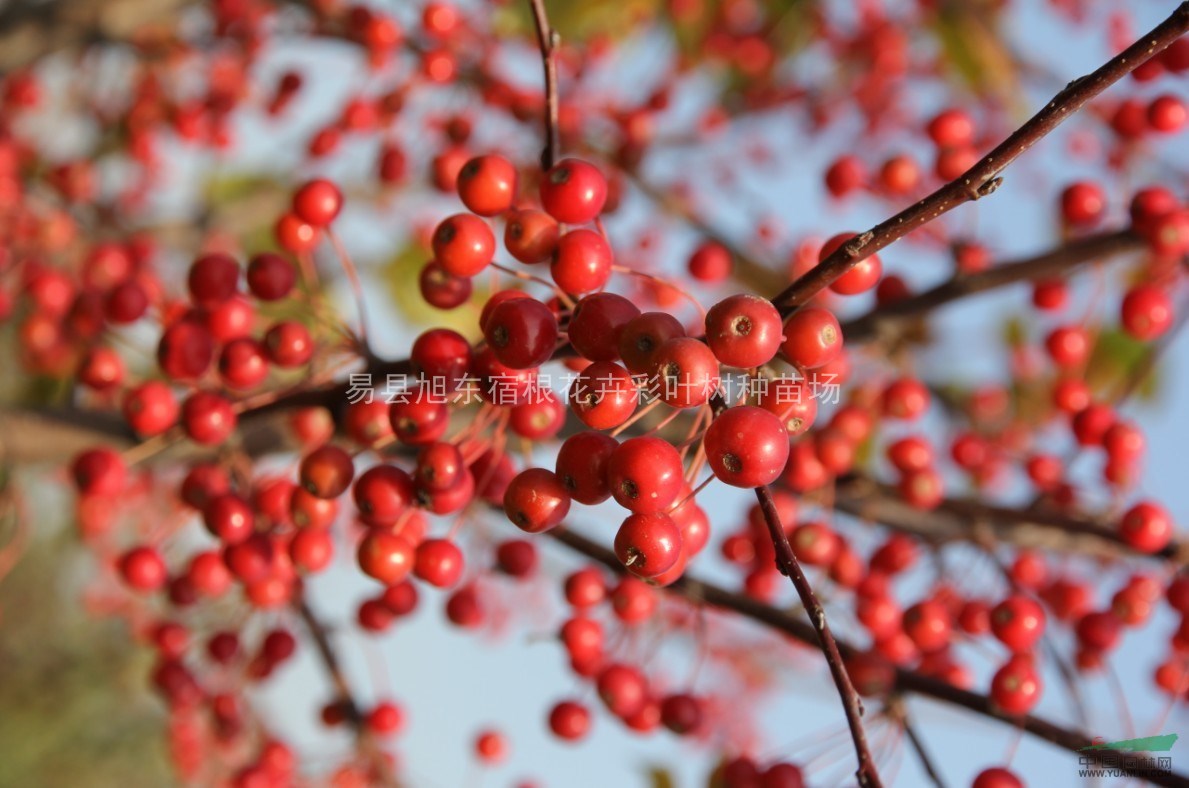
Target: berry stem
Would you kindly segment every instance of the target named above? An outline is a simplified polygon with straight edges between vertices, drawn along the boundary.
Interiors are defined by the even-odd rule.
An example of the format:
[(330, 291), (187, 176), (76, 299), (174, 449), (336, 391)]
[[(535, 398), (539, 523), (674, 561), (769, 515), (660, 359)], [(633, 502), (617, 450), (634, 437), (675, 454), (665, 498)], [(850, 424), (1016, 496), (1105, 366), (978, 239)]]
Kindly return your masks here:
[(353, 293), (357, 308), (359, 321), (359, 330), (358, 341), (366, 358), (371, 359), (372, 355), (368, 334), (368, 323), (363, 290), (357, 269), (337, 234), (327, 227), (326, 233), (346, 274)]

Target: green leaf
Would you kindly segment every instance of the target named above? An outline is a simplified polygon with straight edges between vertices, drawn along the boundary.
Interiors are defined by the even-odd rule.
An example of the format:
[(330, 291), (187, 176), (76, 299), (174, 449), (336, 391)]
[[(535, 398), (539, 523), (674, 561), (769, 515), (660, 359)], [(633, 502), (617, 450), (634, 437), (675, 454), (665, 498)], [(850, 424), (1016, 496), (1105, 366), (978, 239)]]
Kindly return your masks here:
[[(1141, 371), (1151, 350), (1151, 344), (1138, 341), (1119, 328), (1105, 328), (1099, 333), (1086, 368), (1085, 378), (1092, 391), (1098, 394), (1119, 390), (1130, 378)], [(1143, 401), (1153, 401), (1159, 392), (1160, 377), (1157, 366), (1149, 372), (1136, 390), (1135, 396)]]

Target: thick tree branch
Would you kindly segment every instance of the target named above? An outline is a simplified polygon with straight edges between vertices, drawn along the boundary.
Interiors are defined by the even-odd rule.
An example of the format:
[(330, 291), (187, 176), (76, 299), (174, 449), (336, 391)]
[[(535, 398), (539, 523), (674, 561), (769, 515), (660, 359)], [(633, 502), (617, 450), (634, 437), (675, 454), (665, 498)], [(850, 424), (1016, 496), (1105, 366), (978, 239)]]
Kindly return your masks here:
[(786, 313), (797, 309), (851, 268), (856, 263), (960, 205), (990, 195), (1001, 183), (1000, 173), (1016, 159), (1101, 92), (1164, 49), (1189, 29), (1189, 1), (1179, 5), (1166, 20), (1096, 71), (1069, 83), (1054, 99), (1009, 137), (961, 176), (940, 188), (927, 197), (845, 244), (776, 297), (773, 302)]

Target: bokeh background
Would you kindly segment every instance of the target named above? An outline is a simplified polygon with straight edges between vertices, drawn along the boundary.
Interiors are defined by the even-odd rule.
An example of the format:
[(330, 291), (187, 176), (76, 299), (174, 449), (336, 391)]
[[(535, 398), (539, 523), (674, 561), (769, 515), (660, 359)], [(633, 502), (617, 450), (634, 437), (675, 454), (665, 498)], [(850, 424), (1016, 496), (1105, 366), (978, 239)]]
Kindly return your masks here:
[[(476, 636), (445, 623), (442, 594), (425, 589), (419, 610), (382, 636), (363, 635), (354, 623), (354, 608), (374, 590), (355, 570), (337, 567), (312, 582), (313, 606), (335, 625), (333, 636), (362, 699), (394, 695), (407, 710), (410, 725), (395, 747), (413, 786), (497, 786), (531, 778), (543, 786), (703, 786), (720, 753), (713, 741), (690, 745), (662, 731), (639, 738), (598, 710), (592, 735), (578, 747), (560, 743), (546, 730), (546, 710), (561, 696), (595, 697), (573, 677), (552, 637), (563, 603), (556, 581), (501, 587), (493, 605), (508, 624)], [(95, 570), (73, 536), (70, 494), (52, 463), (9, 465), (2, 483), (22, 486), (33, 533), (19, 565), (0, 585), (0, 786), (156, 786), (172, 784), (163, 735), (164, 709), (146, 690), (147, 652), (130, 648), (125, 625), (86, 610)], [(841, 203), (827, 199), (820, 174), (852, 134), (817, 134), (787, 114), (777, 113), (730, 129), (703, 148), (674, 146), (649, 158), (646, 171), (654, 183), (685, 183), (716, 228), (745, 247), (756, 248), (757, 221), (779, 222), (774, 248), (786, 248), (799, 238), (870, 226), (888, 215), (886, 202), (862, 197)], [(296, 68), (306, 76), (306, 90), (282, 123), (249, 114), (237, 120), (235, 148), (217, 158), (165, 140), (169, 186), (150, 195), (147, 217), (185, 223), (204, 194), (229, 205), (226, 221), (250, 223), (251, 209), (266, 216), (292, 183), (316, 171), (351, 182), (374, 165), (374, 148), (349, 149), (314, 169), (305, 162), (305, 142), (371, 79), (358, 53), (332, 41), (275, 46), (257, 67), (264, 77)], [(1041, 0), (1016, 0), (995, 16), (985, 36), (914, 35), (914, 47), (950, 47), (957, 69), (970, 80), (987, 80), (1010, 97), (1010, 112), (1022, 120), (1068, 80), (1091, 70), (1111, 55), (1110, 19), (1121, 8), (1131, 13), (1136, 31), (1149, 28), (1176, 4), (1154, 0), (1080, 3), (1086, 20), (1075, 24)], [(738, 695), (740, 705), (759, 710), (758, 754), (812, 762), (812, 785), (844, 784), (851, 756), (839, 703), (816, 653), (712, 615), (715, 641), (754, 650), (756, 664), (777, 680), (765, 691)], [(339, 232), (364, 273), (373, 340), (381, 356), (402, 357), (419, 328), (442, 317), (416, 304), (417, 231), (457, 208), (450, 198), (412, 191), (381, 205), (350, 202)], [(1010, 170), (998, 194), (956, 212), (950, 225), (990, 246), (997, 260), (1026, 256), (1059, 242), (1054, 206), (1060, 190), (1075, 178), (1101, 175), (1101, 150), (1077, 123), (1043, 141)], [(1037, 336), (1052, 325), (1029, 314), (1028, 287), (1020, 285), (943, 310), (932, 322), (937, 341), (918, 363), (930, 381), (963, 389), (1006, 378), (1012, 360), (1007, 341), (1013, 326)], [(1075, 757), (1006, 728), (933, 703), (910, 700), (910, 711), (948, 782), (960, 786), (1016, 749), (1014, 764), (1033, 786), (1083, 785)], [(1166, 503), (1182, 523), (1189, 519), (1185, 450), (1189, 430), (1189, 334), (1170, 344), (1154, 380), (1124, 410), (1147, 431), (1149, 451), (1141, 492)], [(676, 46), (667, 28), (632, 24), (634, 1), (551, 2), (555, 27), (602, 25), (620, 36), (623, 50), (590, 77), (618, 94), (646, 95), (650, 77)], [(351, 746), (347, 734), (325, 734), (316, 718), (330, 691), (308, 648), (253, 695), (262, 718), (297, 749), (329, 764)], [(1128, 637), (1113, 661), (1137, 735), (1189, 731), (1189, 717), (1180, 704), (1159, 730), (1151, 730), (1167, 705), (1149, 679), (1176, 621), (1164, 610), (1144, 631)], [(698, 668), (698, 645), (657, 625), (648, 626), (628, 645), (677, 682), (697, 674), (696, 685), (718, 692), (723, 677)], [(950, 275), (945, 250), (903, 242), (882, 253), (886, 267), (919, 288)], [(1131, 732), (1105, 677), (1080, 679), (1090, 715), (1089, 733), (1115, 739)], [(891, 726), (876, 724), (871, 736), (897, 786), (925, 785), (920, 767)], [(607, 228), (624, 249), (657, 221), (653, 203), (632, 193)], [(420, 132), (442, 105), (408, 107), (397, 128), (413, 167), (424, 169), (433, 149)], [(483, 140), (530, 161), (541, 143), (526, 127), (499, 118), (479, 128)], [(1187, 149), (1175, 140), (1155, 147), (1139, 173), (1184, 187)], [(1113, 264), (1081, 278), (1078, 302), (1108, 314), (1114, 301), (1095, 292), (1118, 292), (1124, 267)], [(748, 493), (712, 486), (699, 497), (714, 524), (735, 524), (750, 501)], [(510, 738), (511, 757), (499, 767), (478, 767), (471, 753), (473, 735), (487, 727), (498, 727)], [(87, 130), (64, 122), (52, 106), (39, 113), (49, 144), (68, 151), (86, 142)], [(986, 558), (951, 547), (946, 558), (972, 582), (994, 590), (1001, 581)], [(675, 132), (701, 113), (714, 94), (694, 81), (678, 95), (669, 122)], [(688, 228), (667, 224), (658, 257), (678, 272), (699, 235)], [(595, 507), (571, 517), (572, 527), (608, 543), (617, 518), (612, 508)], [(809, 41), (789, 68), (808, 80), (832, 71), (829, 51)], [(961, 93), (928, 81), (906, 101), (924, 117)], [(1050, 676), (1039, 714), (1069, 721), (1070, 703), (1059, 682)], [(731, 584), (738, 580), (711, 549), (692, 566), (697, 575)], [(544, 576), (557, 577), (579, 564), (562, 548), (543, 543)], [(530, 86), (540, 75), (535, 53), (527, 47), (508, 64)], [(963, 651), (980, 687), (989, 681), (996, 655)], [(859, 635), (846, 603), (828, 608), (840, 635)], [(925, 156), (920, 134), (879, 143)], [(475, 525), (493, 538), (513, 535), (510, 525), (497, 518)], [(838, 514), (839, 525), (865, 549), (875, 539)], [(1093, 488), (1100, 468), (1082, 457), (1072, 469)], [(1110, 204), (1107, 227), (1125, 222), (1126, 202), (1120, 196)], [(73, 76), (70, 63), (50, 64), (47, 76), (64, 84)], [(1189, 745), (1182, 741), (1172, 751), (1174, 766), (1189, 770)], [(825, 2), (829, 13), (844, 20), (861, 4)], [(390, 1), (377, 4), (413, 21), (417, 8)], [(355, 308), (342, 287), (335, 295), (346, 316)], [(841, 307), (849, 315), (870, 305), (864, 296)], [(460, 90), (443, 101), (462, 109), (470, 98)], [(1131, 349), (1123, 348), (1103, 364), (1124, 364)], [(475, 320), (465, 309), (449, 321)], [(759, 150), (762, 167), (746, 160)]]

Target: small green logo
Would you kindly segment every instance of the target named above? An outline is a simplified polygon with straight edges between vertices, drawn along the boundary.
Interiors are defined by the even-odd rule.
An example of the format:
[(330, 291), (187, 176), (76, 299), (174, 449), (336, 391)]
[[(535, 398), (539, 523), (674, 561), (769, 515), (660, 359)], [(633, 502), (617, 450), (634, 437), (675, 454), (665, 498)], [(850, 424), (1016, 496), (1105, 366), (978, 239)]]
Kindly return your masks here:
[(1123, 740), (1112, 742), (1100, 742), (1101, 737), (1095, 737), (1093, 745), (1081, 748), (1079, 752), (1098, 750), (1112, 750), (1128, 752), (1169, 752), (1178, 738), (1178, 734), (1173, 733), (1150, 737)]

